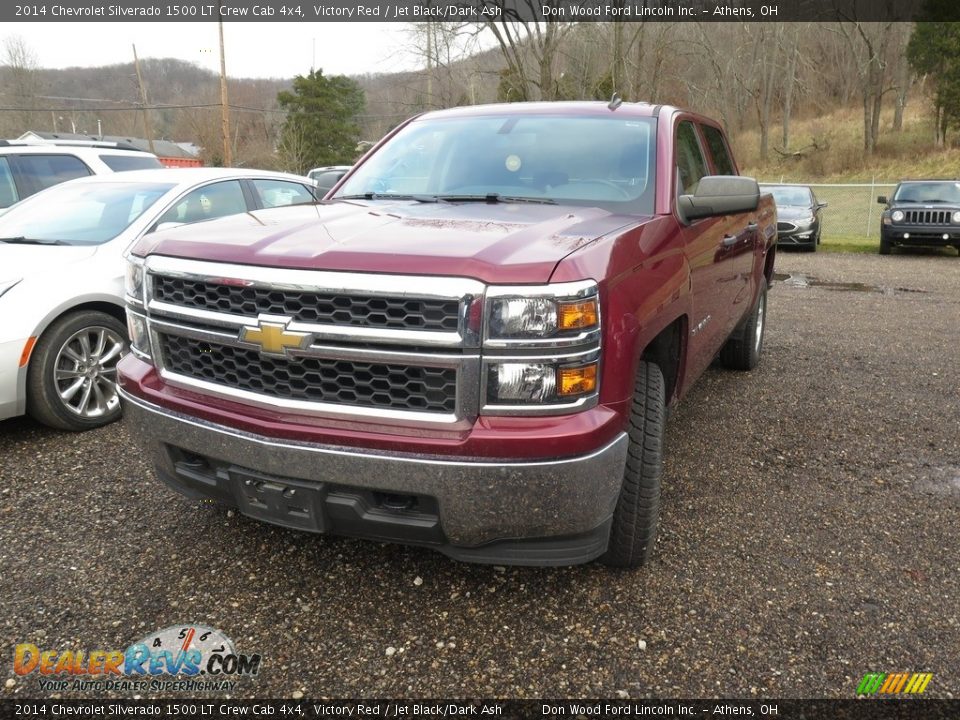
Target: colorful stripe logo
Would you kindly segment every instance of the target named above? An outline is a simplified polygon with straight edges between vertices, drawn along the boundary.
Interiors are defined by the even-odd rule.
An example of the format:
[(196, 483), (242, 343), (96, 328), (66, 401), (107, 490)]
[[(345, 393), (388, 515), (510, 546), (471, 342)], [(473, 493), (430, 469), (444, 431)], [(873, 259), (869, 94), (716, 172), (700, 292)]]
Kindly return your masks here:
[(885, 694), (922, 694), (933, 677), (932, 673), (867, 673), (863, 678), (856, 691), (858, 695)]

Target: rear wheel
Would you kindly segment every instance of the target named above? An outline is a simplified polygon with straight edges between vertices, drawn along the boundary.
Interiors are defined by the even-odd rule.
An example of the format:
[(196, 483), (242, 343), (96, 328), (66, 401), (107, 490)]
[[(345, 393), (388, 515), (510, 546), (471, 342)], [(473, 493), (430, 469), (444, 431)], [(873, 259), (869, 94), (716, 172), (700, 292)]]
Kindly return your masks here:
[(28, 413), (38, 421), (55, 428), (78, 431), (101, 426), (119, 418), (121, 411), (116, 386), (117, 364), (127, 348), (126, 330), (123, 324), (109, 314), (97, 311), (80, 311), (66, 316), (55, 322), (39, 339), (30, 362), (28, 373)]
[(755, 305), (749, 316), (738, 330), (727, 340), (720, 353), (720, 360), (726, 368), (748, 372), (757, 366), (762, 349), (765, 329), (767, 288), (766, 283), (762, 282)]
[(659, 516), (665, 415), (665, 384), (661, 369), (656, 365), (645, 361), (640, 363), (635, 380), (635, 389), (628, 432), (629, 446), (621, 491), (614, 513), (608, 549), (600, 561), (612, 567), (633, 568), (643, 565), (651, 556), (655, 542)]

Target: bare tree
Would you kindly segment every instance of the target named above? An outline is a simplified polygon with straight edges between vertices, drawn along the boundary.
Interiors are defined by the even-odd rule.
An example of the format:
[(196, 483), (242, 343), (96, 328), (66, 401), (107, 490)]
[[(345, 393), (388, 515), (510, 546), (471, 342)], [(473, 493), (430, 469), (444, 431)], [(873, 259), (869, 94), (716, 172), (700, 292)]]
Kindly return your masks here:
[(906, 49), (909, 39), (910, 32), (912, 25), (904, 23), (898, 26), (897, 31), (899, 36), (898, 41), (898, 54), (896, 62), (895, 79), (896, 100), (892, 128), (895, 132), (902, 132), (903, 120), (912, 79), (912, 72)]
[(800, 55), (800, 49), (799, 44), (801, 32), (806, 32), (809, 28), (809, 24), (795, 24), (792, 32), (788, 34), (786, 52), (786, 60), (783, 78), (782, 127), (782, 148), (784, 152), (789, 152), (790, 144), (790, 123), (792, 114), (794, 93), (797, 79), (798, 63)]
[(36, 55), (20, 35), (12, 35), (5, 38), (3, 57), (5, 68), (5, 78), (3, 94), (7, 105), (17, 109), (6, 118), (5, 134), (11, 135), (20, 134), (30, 129), (35, 119), (34, 112), (38, 106), (38, 97), (41, 91), (39, 65)]
[(890, 89), (888, 83), (888, 49), (891, 42), (893, 21), (865, 23), (842, 17), (848, 22), (841, 22), (838, 26), (856, 59), (863, 107), (863, 147), (866, 155), (872, 155), (875, 151), (879, 136), (883, 95)]
[[(516, 95), (512, 100), (555, 100), (561, 95), (555, 64), (562, 42), (575, 25), (569, 22), (527, 20), (501, 0), (484, 0), (483, 6), (497, 8), (497, 18), (484, 21), (480, 26), (492, 33), (507, 65), (503, 76), (508, 90)], [(534, 0), (521, 0), (527, 9), (526, 17), (537, 18), (540, 8)]]

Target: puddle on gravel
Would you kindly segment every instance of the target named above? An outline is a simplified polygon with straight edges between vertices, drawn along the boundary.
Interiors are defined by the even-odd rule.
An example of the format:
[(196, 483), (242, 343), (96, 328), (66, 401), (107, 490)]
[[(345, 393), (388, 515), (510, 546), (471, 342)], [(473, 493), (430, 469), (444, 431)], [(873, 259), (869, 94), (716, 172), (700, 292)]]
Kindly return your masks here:
[(833, 291), (878, 293), (886, 295), (893, 295), (899, 293), (912, 293), (925, 294), (930, 291), (919, 289), (900, 287), (882, 286), (856, 282), (834, 282), (821, 280), (815, 277), (796, 273), (791, 274), (781, 273), (775, 273), (774, 279), (788, 286), (801, 288), (818, 287)]
[(933, 467), (917, 480), (917, 489), (924, 494), (943, 496), (960, 496), (960, 467), (948, 467)]

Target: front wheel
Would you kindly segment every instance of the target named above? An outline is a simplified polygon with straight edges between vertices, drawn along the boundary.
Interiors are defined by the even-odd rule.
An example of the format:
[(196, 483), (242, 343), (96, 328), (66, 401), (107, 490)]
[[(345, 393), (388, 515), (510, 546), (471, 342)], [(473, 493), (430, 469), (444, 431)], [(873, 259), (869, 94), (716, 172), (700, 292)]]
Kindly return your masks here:
[(891, 252), (892, 246), (890, 241), (885, 235), (881, 234), (879, 250), (879, 255), (889, 255)]
[(763, 344), (765, 330), (767, 295), (766, 281), (763, 281), (754, 307), (746, 321), (726, 342), (721, 350), (720, 357), (722, 364), (729, 369), (748, 371), (754, 369), (758, 364)]
[(126, 329), (120, 321), (108, 314), (97, 311), (81, 311), (63, 317), (46, 330), (37, 343), (28, 372), (28, 413), (41, 423), (60, 429), (78, 431), (101, 426), (118, 419), (121, 411), (116, 385), (117, 364), (127, 348)]
[(633, 568), (641, 566), (650, 558), (655, 542), (659, 515), (665, 416), (665, 382), (660, 368), (653, 363), (641, 362), (637, 372), (628, 432), (629, 440), (628, 453), (620, 495), (614, 512), (608, 549), (600, 559), (604, 564), (614, 567)]

